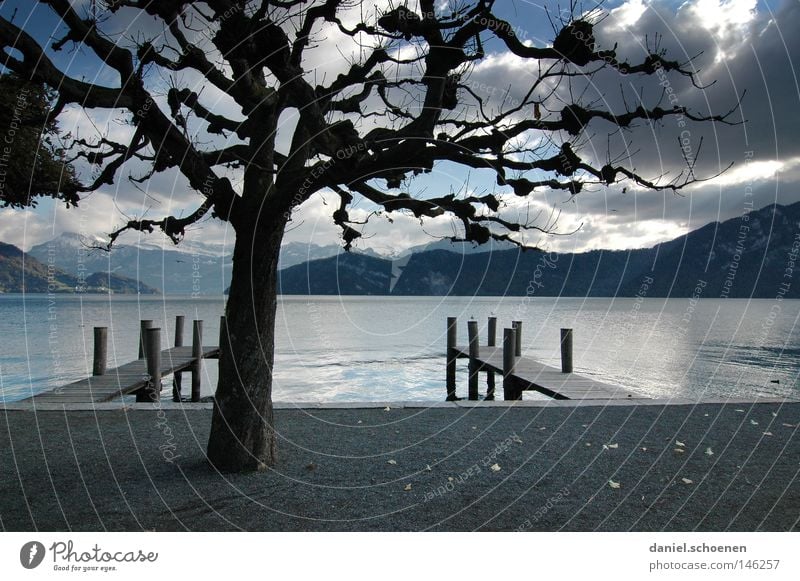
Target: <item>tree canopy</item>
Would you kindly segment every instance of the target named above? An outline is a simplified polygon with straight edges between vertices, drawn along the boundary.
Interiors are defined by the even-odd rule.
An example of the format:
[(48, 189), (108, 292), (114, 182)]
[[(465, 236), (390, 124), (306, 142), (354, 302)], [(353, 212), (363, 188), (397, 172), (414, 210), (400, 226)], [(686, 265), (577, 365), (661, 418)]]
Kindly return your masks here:
[(66, 153), (59, 143), (60, 137), (56, 120), (49, 116), (50, 96), (43, 85), (24, 80), (14, 73), (0, 74), (0, 148), (0, 205), (7, 207), (19, 207), (35, 206), (39, 197), (57, 198), (70, 206), (77, 205), (79, 199), (78, 184), (74, 168), (68, 162)]

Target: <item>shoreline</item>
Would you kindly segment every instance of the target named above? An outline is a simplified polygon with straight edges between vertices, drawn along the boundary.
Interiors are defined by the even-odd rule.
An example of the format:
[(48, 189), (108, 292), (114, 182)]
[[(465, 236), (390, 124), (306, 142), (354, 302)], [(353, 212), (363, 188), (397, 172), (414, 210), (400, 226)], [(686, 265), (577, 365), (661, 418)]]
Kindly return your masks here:
[(422, 531), (513, 531), (798, 530), (800, 495), (800, 403), (783, 400), (770, 402), (651, 402), (635, 405), (561, 401), (499, 402), (383, 402), (275, 405), (279, 447), (279, 464), (263, 473), (219, 474), (206, 463), (204, 452), (210, 424), (210, 404), (98, 405), (86, 410), (1, 409), (0, 417), (0, 467), (5, 475), (0, 486), (0, 522), (5, 530), (105, 530)]

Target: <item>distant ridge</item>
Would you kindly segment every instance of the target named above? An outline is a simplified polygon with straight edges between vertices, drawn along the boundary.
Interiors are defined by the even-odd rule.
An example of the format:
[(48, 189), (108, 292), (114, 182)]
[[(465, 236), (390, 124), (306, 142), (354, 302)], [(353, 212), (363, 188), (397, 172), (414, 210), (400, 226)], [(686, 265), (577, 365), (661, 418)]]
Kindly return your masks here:
[(81, 292), (85, 293), (146, 294), (159, 294), (158, 290), (131, 278), (107, 273), (93, 273), (83, 278), (69, 274), (49, 263), (45, 264), (14, 246), (0, 242), (0, 293), (62, 293)]
[(458, 253), (440, 249), (419, 252), (398, 261), (350, 254), (343, 254), (283, 269), (279, 274), (282, 294), (454, 296), (524, 296), (655, 297), (752, 298), (800, 298), (800, 262), (800, 202), (788, 206), (772, 205), (721, 223), (713, 223), (668, 242), (650, 248), (621, 251), (600, 250), (571, 254), (550, 254), (516, 249), (487, 252)]

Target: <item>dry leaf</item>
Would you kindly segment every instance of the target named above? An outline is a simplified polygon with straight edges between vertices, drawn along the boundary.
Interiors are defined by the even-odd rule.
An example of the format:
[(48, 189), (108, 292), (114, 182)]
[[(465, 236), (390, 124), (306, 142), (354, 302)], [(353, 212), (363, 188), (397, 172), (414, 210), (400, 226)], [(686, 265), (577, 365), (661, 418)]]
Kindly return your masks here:
[(681, 448), (675, 448), (674, 451), (676, 453), (682, 454), (685, 453), (685, 450)]
[(645, 452), (647, 451), (647, 447), (641, 447), (641, 451)]
[(548, 428), (543, 426), (539, 428), (540, 431), (545, 430)]
[(358, 419), (357, 424), (362, 424), (362, 422), (363, 421), (359, 420)]
[(412, 485), (409, 483), (404, 487), (404, 491), (410, 491), (412, 489)]
[(685, 447), (685, 444), (683, 442), (679, 441), (676, 440), (676, 446), (683, 447)]
[(709, 417), (709, 415), (710, 414), (706, 413), (705, 412), (704, 417)]
[(384, 411), (389, 411), (392, 409), (388, 406), (384, 408)]
[(620, 484), (619, 482), (616, 482), (612, 480), (609, 480), (608, 483), (611, 489), (619, 489), (621, 485)]
[(499, 472), (501, 469), (500, 465), (496, 463), (489, 468), (494, 472)]
[(510, 438), (516, 443), (523, 443), (522, 439), (517, 435), (515, 434)]
[(736, 409), (735, 411), (738, 413), (743, 413), (746, 411), (743, 409)]
[(591, 446), (591, 443), (590, 442), (586, 442), (586, 446), (589, 447)]
[(452, 477), (448, 477), (448, 481), (451, 482), (455, 481), (454, 480), (454, 478)]
[(754, 420), (751, 419), (750, 421), (751, 425), (758, 425), (758, 422)]
[(681, 479), (683, 483), (689, 485), (689, 484), (693, 484), (693, 480), (687, 478), (683, 478)]
[(793, 428), (796, 427), (794, 424), (786, 423), (782, 423), (782, 426), (785, 427)]
[(387, 461), (388, 464), (395, 465), (397, 464), (396, 460), (392, 459), (391, 459)]
[(431, 465), (426, 465), (425, 471), (426, 469), (426, 471), (430, 471), (432, 470), (430, 466)]
[(709, 456), (715, 455), (711, 447), (707, 447), (705, 451), (705, 454)]
[(764, 436), (772, 436), (774, 435), (770, 432), (768, 431), (763, 433)]
[(777, 417), (778, 416), (777, 412), (773, 412), (775, 411), (771, 412), (773, 417)]
[(477, 428), (476, 426), (472, 426), (471, 428), (472, 430), (476, 430)]

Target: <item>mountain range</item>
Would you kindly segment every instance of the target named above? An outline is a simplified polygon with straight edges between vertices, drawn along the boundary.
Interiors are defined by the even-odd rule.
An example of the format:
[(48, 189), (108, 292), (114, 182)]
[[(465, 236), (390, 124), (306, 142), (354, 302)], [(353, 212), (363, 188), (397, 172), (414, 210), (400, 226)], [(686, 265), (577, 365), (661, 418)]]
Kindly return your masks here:
[(597, 250), (583, 253), (561, 254), (515, 249), (457, 254), (446, 250), (428, 250), (393, 260), (350, 254), (344, 254), (283, 269), (280, 274), (281, 291), (285, 294), (305, 294), (455, 296), (622, 296), (732, 298), (800, 298), (800, 274), (794, 271), (800, 245), (800, 202), (789, 206), (771, 205), (730, 220), (712, 223), (673, 240), (650, 248), (621, 251)]
[[(800, 202), (789, 206), (771, 205), (721, 223), (711, 223), (685, 235), (650, 248), (620, 251), (598, 250), (567, 255), (519, 249), (503, 243), (475, 246), (439, 241), (409, 250), (390, 259), (371, 251), (345, 252), (336, 244), (324, 246), (294, 242), (283, 245), (280, 261), (280, 286), (282, 294), (440, 296), (444, 295), (525, 296), (673, 296), (795, 298), (800, 297), (800, 282), (794, 282), (794, 264), (800, 248)], [(92, 243), (76, 234), (67, 233), (31, 249), (26, 264), (27, 292), (46, 292), (47, 284), (41, 284), (41, 275), (47, 275), (45, 263), (61, 271), (58, 279), (66, 289), (72, 288), (81, 273), (94, 272), (85, 282), (118, 289), (114, 292), (154, 292), (156, 288), (167, 294), (219, 295), (229, 286), (232, 267), (231, 256), (222, 247), (195, 242), (166, 249), (155, 246), (120, 246), (109, 253), (88, 248)], [(0, 289), (10, 293), (19, 280), (21, 250), (3, 244), (0, 248)]]

